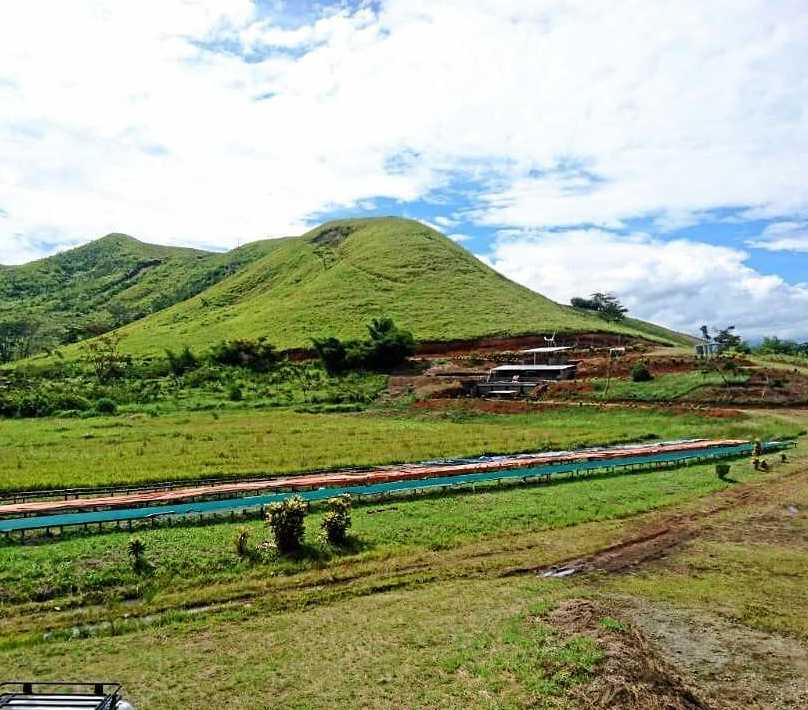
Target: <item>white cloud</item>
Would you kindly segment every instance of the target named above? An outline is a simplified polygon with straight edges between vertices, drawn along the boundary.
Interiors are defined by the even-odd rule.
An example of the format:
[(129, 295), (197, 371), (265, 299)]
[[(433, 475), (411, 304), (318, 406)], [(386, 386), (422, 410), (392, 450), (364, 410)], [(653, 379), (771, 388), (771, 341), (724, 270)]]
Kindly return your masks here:
[(756, 338), (776, 331), (783, 337), (805, 338), (808, 333), (808, 283), (792, 285), (777, 276), (761, 274), (747, 265), (747, 254), (739, 250), (686, 240), (659, 241), (644, 234), (621, 235), (598, 229), (583, 229), (558, 232), (501, 235), (485, 260), (510, 278), (561, 302), (568, 302), (574, 296), (586, 296), (595, 291), (615, 292), (629, 308), (632, 315), (696, 335), (702, 323), (720, 326), (735, 324), (743, 337)]
[(355, 10), (330, 10), (297, 29), (281, 26), (246, 0), (167, 0), (158, 4), (89, 0), (66, 3), (11, 0), (0, 5), (0, 205), (9, 215), (0, 225), (0, 239), (13, 246), (54, 231), (64, 239), (88, 239), (114, 229), (165, 242), (229, 246), (238, 240), (299, 230), (311, 214), (378, 196), (410, 201), (446, 184), (449, 175), (462, 175), (487, 185), (474, 217), (485, 224), (527, 227), (588, 223), (613, 226), (638, 215), (656, 216), (660, 229), (691, 222), (714, 207), (736, 206), (775, 217), (808, 209), (808, 112), (803, 111), (808, 91), (808, 15), (802, 2), (753, 0), (595, 3), (585, 0), (387, 0), (376, 13), (366, 4)]
[(468, 235), (459, 233), (453, 233), (447, 235), (449, 239), (457, 243), (467, 242), (472, 238)]
[(748, 246), (771, 251), (781, 251), (808, 252), (808, 223), (787, 221), (773, 223), (767, 226), (758, 238), (747, 242)]

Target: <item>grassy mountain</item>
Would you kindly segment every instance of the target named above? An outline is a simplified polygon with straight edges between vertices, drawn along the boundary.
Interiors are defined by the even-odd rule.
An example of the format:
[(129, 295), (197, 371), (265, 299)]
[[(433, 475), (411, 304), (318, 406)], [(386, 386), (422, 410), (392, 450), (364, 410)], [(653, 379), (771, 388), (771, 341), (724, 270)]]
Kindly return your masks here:
[(469, 339), (484, 336), (532, 334), (546, 332), (618, 332), (664, 342), (681, 341), (680, 335), (635, 320), (617, 325), (558, 304), (503, 277), (443, 235), (415, 221), (391, 218), (332, 221), (298, 238), (278, 240), (266, 255), (194, 296), (124, 327), (124, 350), (138, 355), (157, 354), (167, 347), (176, 348), (186, 344), (199, 351), (225, 338), (265, 336), (279, 348), (308, 347), (312, 337), (331, 335), (350, 337), (364, 335), (365, 324), (373, 317), (389, 315), (401, 326), (412, 330), (419, 340)]
[(216, 254), (190, 249), (149, 245), (122, 234), (111, 234), (93, 243), (47, 258), (20, 266), (0, 268), (0, 323), (26, 322), (40, 345), (48, 346), (73, 341), (137, 320), (195, 295), (268, 253), (278, 244), (279, 240), (257, 242), (226, 254)]

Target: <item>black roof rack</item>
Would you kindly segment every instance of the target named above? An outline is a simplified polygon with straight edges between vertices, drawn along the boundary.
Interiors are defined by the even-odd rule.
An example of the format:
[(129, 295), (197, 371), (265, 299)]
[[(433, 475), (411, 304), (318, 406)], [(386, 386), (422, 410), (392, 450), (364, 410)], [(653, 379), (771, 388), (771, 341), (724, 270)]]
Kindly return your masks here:
[(17, 710), (38, 710), (44, 708), (59, 710), (118, 710), (122, 698), (120, 684), (103, 682), (81, 683), (59, 682), (16, 681), (0, 683), (0, 708), (13, 708)]

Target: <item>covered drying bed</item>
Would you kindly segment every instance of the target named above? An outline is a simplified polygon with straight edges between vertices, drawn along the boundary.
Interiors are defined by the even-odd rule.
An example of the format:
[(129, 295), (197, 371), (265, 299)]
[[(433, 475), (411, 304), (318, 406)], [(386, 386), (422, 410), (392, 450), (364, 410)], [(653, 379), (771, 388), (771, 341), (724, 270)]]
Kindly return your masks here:
[[(295, 495), (311, 502), (320, 501), (346, 494), (359, 497), (409, 493), (434, 489), (512, 481), (548, 480), (561, 474), (575, 474), (618, 469), (652, 469), (750, 455), (755, 447), (750, 441), (719, 446), (692, 446), (682, 449), (625, 455), (614, 458), (598, 456), (552, 464), (486, 468), (482, 469), (464, 463), (459, 465), (461, 472), (440, 476), (432, 467), (425, 476), (425, 469), (420, 469), (421, 477), (400, 478), (374, 483), (345, 484), (339, 478), (340, 484), (312, 489), (292, 490), (244, 497), (132, 508), (96, 510), (85, 512), (35, 516), (0, 520), (0, 532), (8, 535), (14, 532), (22, 534), (26, 531), (77, 526), (97, 526), (145, 521), (155, 521), (162, 518), (199, 517), (257, 510)], [(793, 442), (768, 442), (762, 446), (766, 453), (793, 446)]]

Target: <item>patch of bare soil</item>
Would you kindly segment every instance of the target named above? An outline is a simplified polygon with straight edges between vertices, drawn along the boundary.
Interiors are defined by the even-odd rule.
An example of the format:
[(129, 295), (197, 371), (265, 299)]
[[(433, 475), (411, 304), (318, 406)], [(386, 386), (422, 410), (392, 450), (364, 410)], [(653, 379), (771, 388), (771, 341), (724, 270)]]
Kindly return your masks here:
[(628, 537), (615, 544), (602, 549), (587, 557), (568, 560), (549, 566), (530, 569), (508, 570), (509, 575), (533, 571), (545, 577), (565, 577), (577, 574), (594, 572), (621, 573), (666, 556), (671, 552), (704, 532), (712, 519), (723, 512), (764, 500), (772, 493), (770, 489), (739, 487), (726, 490), (712, 497), (708, 506), (686, 513), (660, 514), (654, 522), (638, 530)]
[[(535, 336), (507, 337), (493, 337), (468, 340), (440, 341), (423, 341), (418, 344), (417, 355), (424, 357), (447, 357), (503, 351), (516, 351), (527, 348), (548, 346), (548, 343), (543, 335)], [(557, 344), (572, 347), (579, 350), (623, 346), (647, 349), (660, 347), (658, 345), (642, 339), (607, 333), (578, 333), (558, 337)]]
[(645, 634), (657, 648), (663, 649), (666, 657), (689, 676), (703, 699), (713, 708), (741, 708), (753, 710), (803, 709), (808, 707), (808, 648), (795, 639), (753, 630), (703, 612), (687, 611), (661, 603), (651, 604), (641, 599), (618, 599), (621, 618), (627, 618)]
[(546, 407), (539, 403), (525, 400), (466, 399), (448, 399), (444, 398), (419, 401), (412, 406), (417, 410), (436, 411), (460, 411), (470, 413), (503, 414), (534, 412), (540, 411)]
[[(584, 708), (606, 708), (618, 710), (706, 710), (711, 707), (701, 700), (675, 667), (664, 659), (638, 628), (613, 620), (607, 608), (588, 600), (570, 600), (550, 615), (549, 622), (566, 633), (589, 636), (597, 641), (605, 653), (605, 659), (594, 679), (573, 691), (573, 698)], [(608, 626), (603, 620), (612, 620)]]

